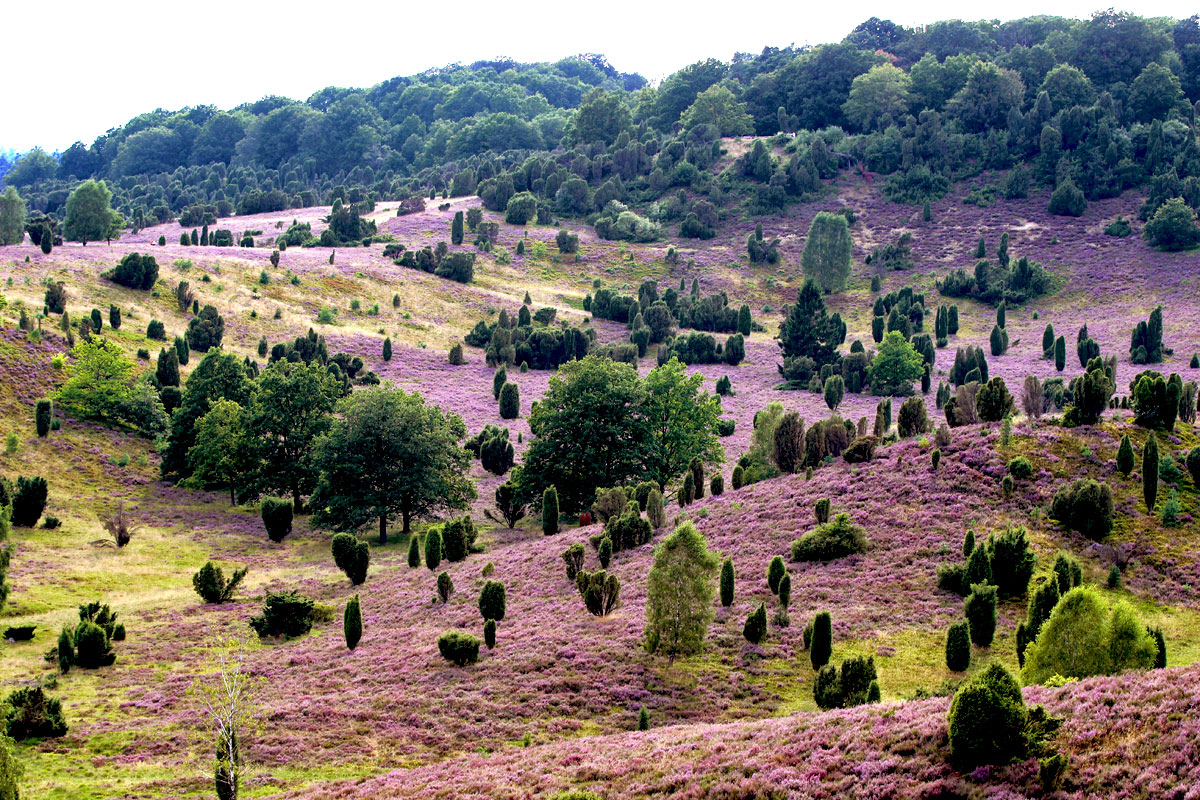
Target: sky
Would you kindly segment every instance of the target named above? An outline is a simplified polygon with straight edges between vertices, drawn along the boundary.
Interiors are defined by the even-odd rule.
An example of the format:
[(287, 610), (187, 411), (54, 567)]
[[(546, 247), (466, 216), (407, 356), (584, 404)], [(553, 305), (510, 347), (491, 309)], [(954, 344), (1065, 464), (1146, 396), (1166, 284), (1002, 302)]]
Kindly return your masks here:
[[(139, 0), (64, 0), (51, 11), (35, 2), (14, 3), (0, 13), (10, 34), (0, 50), (10, 76), (0, 107), (0, 150), (65, 149), (78, 139), (88, 144), (98, 135), (147, 110), (209, 104), (227, 108), (274, 93), (303, 100), (325, 86), (368, 87), (386, 79), (449, 64), (505, 56), (525, 62), (553, 60), (580, 53), (603, 53), (616, 68), (658, 80), (688, 64), (711, 56), (728, 61), (736, 51), (758, 53), (764, 48), (838, 41), (871, 15), (909, 26), (956, 18), (976, 19), (971, 7), (951, 0), (913, 0), (904, 4), (871, 0), (827, 6), (795, 0), (733, 4), (607, 0), (601, 3), (524, 0), (520, 3), (404, 0), (314, 3), (214, 0), (200, 4)], [(1044, 14), (1086, 18), (1110, 0), (1009, 0), (1000, 7), (989, 4), (986, 11), (1002, 20)], [(1138, 0), (1134, 11), (1144, 16), (1188, 17), (1197, 10), (1194, 0)]]

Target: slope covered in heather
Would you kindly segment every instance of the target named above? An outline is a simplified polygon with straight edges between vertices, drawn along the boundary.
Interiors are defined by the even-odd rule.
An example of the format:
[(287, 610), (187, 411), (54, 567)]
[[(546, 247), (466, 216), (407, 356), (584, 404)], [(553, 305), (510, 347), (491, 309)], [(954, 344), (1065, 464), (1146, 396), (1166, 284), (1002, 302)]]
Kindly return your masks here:
[[(20, 310), (40, 307), (46, 277), (67, 283), (71, 318), (117, 303), (125, 313), (120, 331), (103, 330), (129, 354), (161, 346), (144, 335), (148, 320), (158, 318), (173, 336), (188, 324), (171, 293), (181, 279), (226, 317), (225, 348), (258, 361), (258, 341), (287, 342), (314, 327), (331, 351), (357, 355), (381, 377), (462, 416), (469, 432), (502, 423), (527, 447), (529, 405), (544, 394), (551, 373), (509, 371), (521, 392), (521, 418), (501, 421), (481, 349), (468, 347), (466, 365), (449, 366), (446, 351), (478, 321), (518, 307), (524, 295), (577, 323), (594, 281), (630, 293), (647, 277), (669, 287), (697, 277), (702, 292), (727, 291), (732, 303), (749, 302), (764, 330), (750, 336), (743, 364), (692, 367), (708, 389), (727, 374), (736, 393), (721, 402), (736, 431), (723, 440), (725, 477), (749, 446), (755, 412), (776, 399), (812, 422), (830, 414), (819, 394), (777, 390), (779, 309), (797, 296), (805, 231), (818, 210), (854, 209), (855, 264), (848, 290), (828, 297), (856, 338), (870, 346), (870, 269), (860, 263), (873, 245), (913, 229), (915, 268), (882, 275), (882, 292), (910, 285), (938, 304), (934, 277), (973, 266), (975, 241), (1010, 233), (1010, 252), (1040, 260), (1058, 277), (1058, 291), (1007, 312), (1012, 348), (988, 363), (1015, 391), (1026, 375), (1059, 375), (1041, 353), (1041, 329), (1048, 320), (1071, 342), (1082, 324), (1118, 362), (1118, 395), (1128, 393), (1128, 330), (1160, 303), (1171, 353), (1159, 368), (1196, 381), (1192, 254), (1158, 254), (1139, 240), (1104, 237), (1098, 231), (1117, 213), (1131, 216), (1142, 198), (1135, 193), (1095, 204), (1079, 219), (1047, 218), (1044, 196), (979, 209), (960, 203), (968, 185), (932, 205), (933, 221), (883, 200), (877, 186), (843, 176), (835, 195), (763, 221), (769, 235), (783, 235), (783, 264), (748, 265), (744, 245), (751, 221), (730, 221), (713, 240), (629, 244), (601, 241), (582, 225), (579, 258), (557, 254), (552, 226), (501, 226), (496, 251), (477, 254), (475, 281), (465, 286), (395, 265), (379, 248), (289, 248), (273, 268), (267, 248), (183, 248), (177, 224), (146, 228), (107, 247), (65, 245), (46, 256), (29, 244), (0, 249), (6, 307), (0, 350), (2, 428), (17, 432), (17, 449), (0, 458), (7, 477), (38, 471), (50, 478), (50, 506), (63, 527), (17, 531), (5, 624), (37, 623), (33, 642), (7, 643), (0, 673), (6, 688), (53, 680), (71, 726), (66, 738), (22, 745), (30, 791), (44, 797), (201, 797), (210, 785), (197, 699), (187, 691), (211, 664), (210, 642), (243, 632), (267, 590), (295, 589), (337, 611), (357, 592), (364, 610), (364, 641), (349, 653), (336, 620), (295, 641), (250, 644), (246, 663), (264, 681), (258, 727), (244, 744), (254, 795), (362, 796), (420, 794), (436, 782), (447, 797), (476, 795), (514, 760), (523, 764), (497, 792), (611, 783), (616, 797), (703, 791), (730, 797), (839, 790), (857, 780), (879, 792), (896, 776), (895, 796), (1030, 791), (1037, 774), (1027, 765), (970, 777), (944, 766), (944, 699), (905, 701), (920, 694), (949, 692), (962, 679), (944, 667), (945, 629), (962, 616), (962, 598), (937, 588), (937, 565), (961, 559), (962, 536), (1025, 523), (1039, 558), (1035, 586), (1060, 549), (1081, 557), (1087, 580), (1102, 584), (1118, 548), (1131, 561), (1112, 597), (1130, 599), (1145, 622), (1164, 629), (1171, 666), (1191, 665), (1200, 655), (1200, 556), (1194, 544), (1195, 488), (1186, 474), (1175, 484), (1185, 526), (1169, 529), (1141, 510), (1140, 476), (1119, 476), (1112, 465), (1119, 436), (1129, 432), (1140, 452), (1146, 435), (1119, 409), (1094, 427), (1065, 430), (1050, 419), (1017, 422), (1006, 446), (998, 424), (957, 428), (934, 471), (932, 434), (886, 445), (865, 465), (834, 461), (813, 473), (780, 477), (676, 509), (656, 541), (685, 516), (736, 566), (735, 604), (718, 610), (703, 655), (670, 663), (642, 649), (651, 544), (616, 555), (611, 568), (622, 582), (621, 605), (606, 619), (587, 614), (560, 558), (569, 543), (587, 541), (598, 525), (544, 538), (534, 519), (513, 530), (490, 528), (482, 516), (500, 479), (472, 465), (479, 498), (473, 509), (484, 551), (446, 568), (457, 589), (448, 603), (435, 602), (435, 573), (407, 567), (407, 538), (373, 546), (368, 583), (353, 590), (329, 558), (329, 536), (302, 517), (283, 544), (268, 543), (254, 506), (230, 507), (226, 496), (161, 483), (154, 443), (132, 433), (62, 416), (62, 429), (41, 440), (33, 434), (31, 404), (66, 378), (50, 361), (66, 345), (48, 317), (39, 344), (13, 328)], [(1085, 793), (1119, 773), (1124, 726), (1186, 701), (1165, 687), (1187, 669), (1029, 693), (1071, 717), (1059, 742), (1075, 758), (1070, 791)], [(822, 496), (866, 529), (869, 551), (828, 564), (793, 564), (791, 622), (754, 647), (742, 637), (742, 623), (760, 601), (775, 609), (764, 575), (768, 561), (814, 525), (813, 504)], [(821, 609), (834, 617), (834, 658), (874, 655), (884, 707), (817, 716), (803, 624)], [(43, 656), (78, 604), (101, 597), (118, 609), (130, 632), (112, 668), (55, 676)], [(1046, 519), (1046, 509), (1056, 488), (1083, 474), (1105, 480), (1116, 492), (1117, 525), (1099, 545)], [(487, 564), (509, 593), (496, 647), (469, 669), (452, 668), (438, 654), (436, 639), (444, 629), (479, 630), (478, 591)], [(454, 212), (476, 204), (468, 198), (409, 217), (381, 205), (379, 227), (412, 249), (444, 239)], [(217, 607), (199, 605), (190, 577), (208, 559), (251, 570), (235, 602)], [(946, 377), (956, 346), (986, 345), (995, 310), (959, 299), (961, 330), (937, 355), (933, 384)], [(127, 252), (150, 250), (162, 266), (155, 293), (128, 291), (98, 277)], [(114, 500), (124, 500), (143, 528), (124, 551), (91, 547)], [(1127, 760), (1170, 787), (1187, 785), (1172, 766), (1177, 747), (1153, 736)], [(328, 207), (224, 220), (220, 226), (280, 231), (295, 218), (321, 229)], [(1015, 668), (1014, 630), (1025, 603), (1002, 603), (997, 639), (974, 663), (993, 655)], [(1102, 698), (1123, 680), (1149, 686), (1118, 712), (1112, 735), (1086, 733), (1107, 720)], [(1021, 454), (1036, 468), (1007, 499), (1000, 488), (1007, 462)], [(1179, 463), (1198, 440), (1189, 425), (1161, 441)], [(872, 418), (878, 397), (848, 394), (838, 413)], [(594, 319), (600, 342), (626, 341), (624, 325)], [(656, 730), (640, 739), (629, 733), (644, 705)], [(631, 748), (642, 755), (614, 768), (602, 766)], [(390, 362), (380, 355), (384, 335), (396, 344)], [(699, 771), (685, 766), (695, 748), (703, 754)], [(334, 323), (318, 323), (321, 309), (337, 309)], [(925, 398), (930, 417), (941, 420), (932, 392)], [(666, 263), (667, 247), (681, 251), (679, 264)], [(1080, 374), (1072, 351), (1064, 377)], [(385, 775), (356, 789), (344, 782)]]

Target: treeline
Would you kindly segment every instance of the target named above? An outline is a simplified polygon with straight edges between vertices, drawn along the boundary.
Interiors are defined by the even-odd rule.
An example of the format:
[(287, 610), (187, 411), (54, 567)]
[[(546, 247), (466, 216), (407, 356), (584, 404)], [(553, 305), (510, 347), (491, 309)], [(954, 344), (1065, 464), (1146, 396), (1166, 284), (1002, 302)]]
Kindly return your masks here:
[[(271, 97), (224, 112), (208, 107), (142, 115), (86, 147), (78, 142), (56, 161), (38, 150), (22, 157), (7, 177), (37, 210), (57, 214), (73, 181), (92, 175), (112, 180), (116, 208), (128, 218), (174, 214), (195, 203), (226, 204), (230, 211), (326, 203), (336, 187), (376, 199), (432, 194), (479, 194), (488, 208), (505, 211), (516, 196), (526, 210), (587, 218), (607, 238), (649, 241), (679, 223), (684, 235), (704, 238), (733, 200), (763, 214), (813, 195), (840, 169), (860, 166), (889, 176), (883, 191), (896, 202), (921, 203), (942, 195), (950, 183), (990, 169), (1012, 171), (1005, 185), (981, 193), (980, 203), (998, 192), (1019, 198), (1037, 183), (1062, 189), (1055, 213), (1081, 214), (1087, 202), (1151, 181), (1155, 199), (1145, 217), (1172, 196), (1200, 206), (1200, 153), (1194, 130), (1200, 87), (1200, 23), (1196, 16), (1178, 21), (1103, 10), (1087, 21), (1041, 16), (1004, 23), (944, 21), (916, 30), (872, 17), (839, 43), (737, 56), (728, 64), (712, 59), (687, 66), (656, 87), (615, 71), (599, 56), (550, 63), (481, 62), (394, 79), (366, 90), (327, 88), (302, 103)], [(723, 154), (720, 136), (779, 136), (755, 147), (716, 176), (711, 168)]]

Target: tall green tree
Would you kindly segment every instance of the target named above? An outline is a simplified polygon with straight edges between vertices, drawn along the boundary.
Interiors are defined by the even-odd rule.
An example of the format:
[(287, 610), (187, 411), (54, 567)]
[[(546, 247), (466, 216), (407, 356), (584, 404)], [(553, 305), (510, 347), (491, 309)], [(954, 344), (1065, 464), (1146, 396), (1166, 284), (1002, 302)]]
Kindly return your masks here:
[(80, 241), (86, 246), (87, 242), (110, 238), (112, 227), (117, 216), (110, 206), (112, 194), (103, 180), (97, 181), (89, 179), (84, 181), (73, 190), (67, 200), (63, 232), (65, 238), (72, 241)]
[(820, 211), (811, 223), (801, 260), (805, 277), (815, 281), (825, 293), (842, 290), (850, 274), (851, 264), (852, 242), (848, 223), (844, 215)]
[(232, 400), (221, 398), (212, 404), (208, 412), (197, 421), (195, 428), (195, 442), (187, 453), (187, 464), (192, 474), (182, 484), (199, 488), (228, 486), (231, 506), (237, 503), (237, 489), (243, 486), (254, 466), (253, 455), (243, 407)]
[(22, 243), (25, 235), (26, 205), (14, 187), (9, 185), (0, 197), (0, 245), (9, 245)]
[(721, 414), (720, 401), (716, 396), (701, 390), (703, 376), (698, 373), (689, 376), (680, 362), (674, 358), (653, 370), (645, 378), (646, 398), (642, 408), (648, 427), (648, 433), (643, 460), (647, 477), (658, 483), (661, 490), (685, 472), (694, 458), (706, 463), (722, 462), (724, 454), (718, 438), (717, 427)]
[(681, 119), (684, 129), (689, 132), (702, 125), (711, 125), (717, 131), (717, 135), (722, 137), (746, 135), (754, 132), (753, 120), (747, 112), (745, 104), (739, 101), (729, 88), (719, 84), (710, 87), (697, 95), (694, 102), (683, 113)]
[(250, 389), (245, 366), (236, 355), (213, 349), (208, 352), (187, 378), (179, 407), (173, 413), (160, 469), (163, 479), (176, 482), (192, 474), (187, 462), (187, 453), (196, 441), (195, 425), (210, 409), (212, 404), (221, 399), (229, 399), (243, 407), (248, 403)]
[(557, 486), (561, 510), (566, 513), (577, 513), (591, 502), (596, 489), (623, 485), (639, 478), (643, 472), (643, 455), (650, 428), (642, 409), (647, 393), (633, 366), (590, 354), (585, 359), (566, 362), (550, 380), (546, 393), (529, 415), (529, 424), (534, 437), (526, 453), (521, 476), (526, 496), (538, 497), (547, 486)]
[(807, 279), (802, 287), (795, 303), (785, 308), (785, 315), (777, 339), (786, 363), (788, 358), (810, 358), (817, 369), (826, 364), (833, 364), (838, 361), (837, 348), (845, 341), (846, 327), (839, 314), (828, 315), (825, 303), (818, 286), (812, 279)]
[(713, 619), (714, 580), (720, 563), (718, 557), (708, 551), (705, 537), (696, 531), (691, 522), (685, 522), (655, 547), (654, 560), (647, 581), (645, 644), (649, 653), (666, 653), (672, 662), (676, 656), (694, 654), (702, 649), (709, 622)]
[(341, 384), (319, 363), (290, 362), (281, 360), (268, 367), (255, 382), (247, 409), (248, 425), (257, 453), (257, 485), (261, 492), (290, 494), (297, 512), (302, 508), (302, 498), (316, 487), (317, 473), (312, 460), (313, 441), (328, 430), (334, 405), (341, 393)]
[(353, 530), (377, 519), (380, 543), (386, 543), (389, 518), (400, 517), (404, 535), (411, 532), (411, 521), (437, 512), (465, 508), (476, 495), (468, 474), (472, 455), (460, 445), (467, 431), (459, 415), (445, 414), (436, 405), (427, 405), (419, 393), (409, 394), (390, 385), (359, 390), (339, 401), (330, 431), (317, 441), (313, 458), (321, 476), (311, 501), (315, 523), (339, 530)]
[(842, 108), (848, 120), (858, 128), (868, 132), (901, 120), (908, 111), (911, 100), (910, 93), (911, 82), (907, 73), (891, 64), (885, 63), (873, 67), (867, 72), (854, 78), (848, 97)]
[(602, 92), (597, 90), (589, 93), (576, 111), (568, 127), (568, 140), (572, 145), (585, 144), (601, 141), (610, 146), (622, 132), (632, 128), (632, 115), (620, 92)]
[(69, 377), (55, 395), (58, 404), (80, 418), (113, 421), (119, 418), (121, 409), (133, 395), (132, 387), (136, 366), (118, 346), (106, 339), (94, 337), (89, 340), (80, 340), (72, 350), (72, 360), (67, 369)]

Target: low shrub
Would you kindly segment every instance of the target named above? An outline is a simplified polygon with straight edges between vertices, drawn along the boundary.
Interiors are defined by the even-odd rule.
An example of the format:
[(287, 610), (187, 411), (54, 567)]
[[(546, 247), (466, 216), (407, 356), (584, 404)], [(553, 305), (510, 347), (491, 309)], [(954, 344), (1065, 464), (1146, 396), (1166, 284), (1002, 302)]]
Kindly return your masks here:
[(62, 714), (61, 700), (47, 697), (42, 687), (21, 687), (10, 693), (1, 708), (5, 708), (7, 735), (18, 742), (31, 738), (56, 738), (64, 736), (68, 729)]
[(480, 640), (472, 635), (453, 631), (443, 633), (438, 639), (437, 643), (439, 651), (443, 658), (453, 664), (460, 667), (477, 662), (480, 644)]
[(964, 604), (964, 614), (969, 625), (970, 637), (973, 644), (982, 647), (990, 646), (994, 638), (997, 618), (997, 591), (995, 586), (979, 583), (971, 585), (970, 592)]
[(315, 611), (314, 602), (292, 591), (268, 593), (265, 599), (262, 614), (251, 618), (249, 622), (250, 626), (260, 638), (281, 636), (285, 638), (293, 638), (307, 634), (311, 629)]
[(576, 578), (576, 585), (588, 611), (596, 616), (607, 616), (616, 605), (619, 599), (620, 583), (616, 576), (601, 570), (591, 573), (584, 571), (579, 571)]
[(839, 513), (829, 522), (821, 525), (791, 543), (791, 557), (793, 561), (827, 561), (862, 552), (867, 549), (868, 543), (864, 530), (851, 522), (848, 513)]
[(1017, 480), (1025, 480), (1031, 478), (1034, 473), (1032, 465), (1026, 457), (1022, 456), (1017, 456), (1009, 461), (1007, 465), (1008, 472)]
[(232, 598), (234, 592), (247, 573), (249, 568), (237, 569), (227, 581), (220, 567), (209, 561), (193, 576), (193, 585), (196, 592), (206, 603), (219, 604), (227, 602)]
[(767, 631), (767, 620), (765, 604), (760, 603), (756, 610), (749, 615), (745, 622), (743, 629), (743, 634), (746, 640), (753, 644), (757, 645), (765, 638)]
[(814, 683), (814, 699), (821, 709), (847, 708), (879, 700), (878, 678), (873, 656), (864, 657), (856, 656), (844, 660), (839, 668), (831, 664), (822, 667)]

